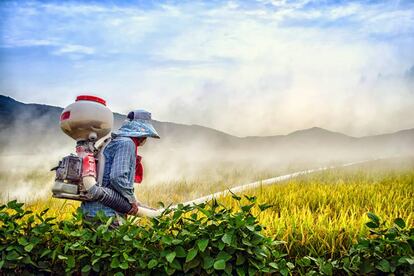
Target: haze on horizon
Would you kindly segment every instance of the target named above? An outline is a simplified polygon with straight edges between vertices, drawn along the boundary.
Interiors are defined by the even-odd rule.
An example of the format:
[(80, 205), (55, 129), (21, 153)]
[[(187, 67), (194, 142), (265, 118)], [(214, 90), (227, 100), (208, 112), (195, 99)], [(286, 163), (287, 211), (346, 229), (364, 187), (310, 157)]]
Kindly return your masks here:
[(296, 130), (316, 126), (357, 136), (389, 132), (414, 127), (414, 19), (414, 2), (410, 1), (304, 1), (179, 1), (125, 1), (121, 4), (111, 1), (42, 1), (1, 1), (0, 9), (0, 94), (8, 95), (20, 101), (65, 106), (73, 101), (77, 95), (87, 92), (104, 97), (113, 111), (126, 114), (130, 109), (143, 108), (151, 111), (156, 120), (207, 126), (239, 136), (285, 134)]

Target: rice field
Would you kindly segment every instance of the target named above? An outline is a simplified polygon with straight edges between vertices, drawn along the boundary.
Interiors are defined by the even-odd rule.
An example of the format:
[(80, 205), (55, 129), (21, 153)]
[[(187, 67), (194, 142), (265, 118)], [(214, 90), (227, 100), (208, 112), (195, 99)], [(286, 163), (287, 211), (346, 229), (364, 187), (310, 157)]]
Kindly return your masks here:
[[(412, 158), (402, 160), (380, 161), (348, 168), (330, 170), (303, 176), (271, 186), (262, 187), (254, 190), (244, 192), (244, 194), (257, 197), (257, 204), (268, 204), (273, 206), (262, 213), (258, 208), (254, 210), (261, 224), (265, 226), (265, 234), (285, 242), (284, 247), (289, 256), (295, 257), (308, 255), (332, 258), (342, 256), (357, 239), (368, 234), (368, 230), (364, 225), (367, 220), (366, 213), (371, 212), (376, 214), (384, 220), (389, 222), (398, 217), (403, 218), (410, 227), (414, 226), (414, 163)], [(200, 184), (196, 182), (184, 182), (172, 185), (160, 186), (154, 191), (151, 186), (140, 185), (136, 190), (137, 197), (147, 203), (144, 198), (152, 198), (150, 205), (160, 201), (177, 203), (190, 199), (195, 194), (199, 196), (204, 194), (188, 193), (192, 190), (196, 190), (200, 187), (208, 187), (207, 183)], [(69, 218), (80, 204), (75, 201), (48, 198), (31, 201), (26, 206), (37, 213), (46, 208), (50, 208), (48, 215), (63, 219)], [(243, 178), (238, 172), (227, 175), (234, 178), (215, 183), (215, 191), (229, 187), (225, 183), (234, 183)], [(237, 202), (228, 197), (218, 199), (220, 203), (237, 208)], [(33, 174), (33, 176), (44, 180), (44, 176)], [(156, 199), (151, 196), (157, 194)]]
[[(256, 212), (261, 224), (266, 226), (265, 232), (279, 240), (287, 241), (286, 246), (287, 253), (292, 256), (302, 256), (306, 255), (336, 257), (346, 252), (352, 243), (356, 242), (357, 238), (368, 234), (368, 229), (364, 226), (367, 220), (366, 213), (371, 212), (376, 214), (385, 221), (392, 222), (396, 217), (404, 218), (409, 226), (414, 226), (414, 170), (380, 172), (382, 171), (346, 170), (332, 170), (298, 178), (279, 185), (270, 186), (248, 192), (247, 194), (257, 196), (258, 204), (269, 204), (273, 207), (261, 213), (257, 209)], [(223, 200), (224, 204), (233, 204), (232, 200), (228, 198)]]

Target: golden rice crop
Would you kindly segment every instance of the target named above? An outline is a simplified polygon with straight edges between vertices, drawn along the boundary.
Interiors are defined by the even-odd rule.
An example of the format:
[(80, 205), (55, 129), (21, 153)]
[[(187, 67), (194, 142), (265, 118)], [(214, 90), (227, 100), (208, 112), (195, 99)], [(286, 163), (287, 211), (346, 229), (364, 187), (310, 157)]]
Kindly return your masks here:
[[(290, 255), (299, 255), (312, 254), (316, 256), (328, 255), (332, 257), (344, 253), (357, 238), (369, 234), (365, 225), (367, 212), (372, 212), (380, 216), (383, 220), (390, 221), (398, 217), (404, 218), (409, 226), (414, 225), (414, 170), (378, 172), (343, 170), (332, 170), (300, 177), (283, 183), (248, 191), (247, 194), (256, 196), (259, 204), (270, 204), (274, 206), (261, 214), (257, 208), (255, 211), (262, 225), (266, 226), (266, 232), (280, 240), (286, 241), (286, 249)], [(236, 204), (228, 197), (222, 200), (225, 204)]]

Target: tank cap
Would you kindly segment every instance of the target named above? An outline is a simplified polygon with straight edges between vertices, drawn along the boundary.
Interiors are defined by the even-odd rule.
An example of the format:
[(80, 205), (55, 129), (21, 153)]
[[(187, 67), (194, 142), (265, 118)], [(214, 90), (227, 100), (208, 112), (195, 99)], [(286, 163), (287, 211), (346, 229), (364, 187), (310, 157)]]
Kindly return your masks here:
[(77, 96), (76, 101), (91, 101), (96, 102), (102, 104), (106, 106), (106, 101), (103, 99), (95, 96), (87, 95), (79, 95), (81, 96)]

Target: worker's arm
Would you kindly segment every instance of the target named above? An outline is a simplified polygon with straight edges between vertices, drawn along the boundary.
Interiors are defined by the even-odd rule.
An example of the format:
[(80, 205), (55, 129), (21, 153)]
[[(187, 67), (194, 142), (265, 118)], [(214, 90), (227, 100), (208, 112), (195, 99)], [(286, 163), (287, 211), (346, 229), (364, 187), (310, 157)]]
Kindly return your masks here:
[(134, 141), (130, 140), (123, 140), (118, 143), (117, 147), (112, 164), (111, 169), (110, 176), (110, 180), (111, 188), (120, 193), (124, 197), (132, 204), (137, 202), (134, 192), (133, 181), (133, 171), (131, 171), (135, 169), (135, 156), (136, 154)]

